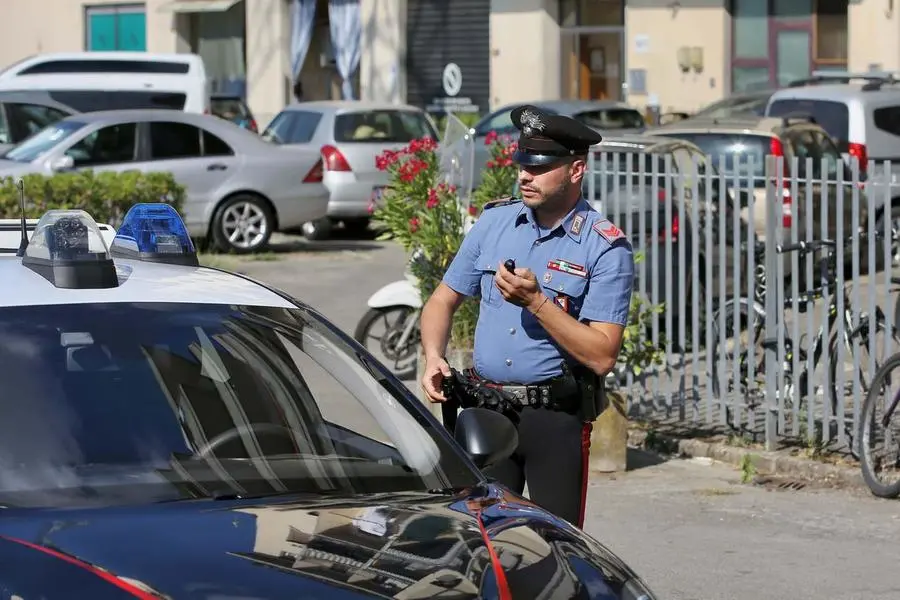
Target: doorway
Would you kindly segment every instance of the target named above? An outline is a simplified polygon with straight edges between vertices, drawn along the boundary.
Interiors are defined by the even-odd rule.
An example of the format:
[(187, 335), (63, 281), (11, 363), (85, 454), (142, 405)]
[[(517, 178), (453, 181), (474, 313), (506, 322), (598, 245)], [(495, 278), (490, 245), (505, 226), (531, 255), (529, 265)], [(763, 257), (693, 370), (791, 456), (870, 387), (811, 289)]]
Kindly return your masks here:
[(562, 39), (561, 97), (565, 99), (598, 100), (621, 101), (624, 65), (624, 33), (619, 27), (612, 31), (576, 32), (563, 32)]

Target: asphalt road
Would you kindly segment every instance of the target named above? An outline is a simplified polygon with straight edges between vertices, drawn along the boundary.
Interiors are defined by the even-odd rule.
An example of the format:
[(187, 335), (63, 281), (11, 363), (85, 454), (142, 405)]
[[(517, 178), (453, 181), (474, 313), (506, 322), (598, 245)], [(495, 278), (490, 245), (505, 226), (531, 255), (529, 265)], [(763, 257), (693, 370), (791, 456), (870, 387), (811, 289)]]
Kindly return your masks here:
[[(613, 477), (594, 473), (590, 488), (586, 530), (626, 560), (664, 600), (757, 600), (761, 599), (822, 600), (895, 600), (900, 598), (900, 502), (878, 500), (864, 493), (830, 489), (776, 490), (740, 483), (740, 474), (731, 467), (699, 461), (673, 460), (653, 465), (650, 455), (634, 452), (631, 471)], [(404, 251), (390, 244), (338, 240), (311, 245), (282, 238), (273, 254), (224, 265), (280, 287), (312, 305), (350, 334), (365, 310), (366, 298), (381, 286), (400, 277), (404, 263)]]

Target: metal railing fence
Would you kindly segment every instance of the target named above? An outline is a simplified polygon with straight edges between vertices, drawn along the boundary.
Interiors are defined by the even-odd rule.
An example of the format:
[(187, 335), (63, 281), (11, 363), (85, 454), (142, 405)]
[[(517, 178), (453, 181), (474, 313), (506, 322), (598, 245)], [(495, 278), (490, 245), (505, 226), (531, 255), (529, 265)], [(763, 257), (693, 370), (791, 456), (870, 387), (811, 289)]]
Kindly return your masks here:
[(606, 151), (590, 155), (584, 193), (589, 201), (629, 235), (638, 258), (634, 295), (653, 306), (662, 305), (664, 310), (640, 322), (639, 334), (665, 353), (662, 364), (619, 376), (629, 398), (630, 413), (741, 432), (774, 447), (785, 437), (817, 445), (854, 450), (860, 408), (877, 366), (900, 347), (892, 277), (898, 255), (891, 196), (900, 194), (889, 163), (851, 164), (838, 158), (703, 156), (686, 152), (661, 153)]

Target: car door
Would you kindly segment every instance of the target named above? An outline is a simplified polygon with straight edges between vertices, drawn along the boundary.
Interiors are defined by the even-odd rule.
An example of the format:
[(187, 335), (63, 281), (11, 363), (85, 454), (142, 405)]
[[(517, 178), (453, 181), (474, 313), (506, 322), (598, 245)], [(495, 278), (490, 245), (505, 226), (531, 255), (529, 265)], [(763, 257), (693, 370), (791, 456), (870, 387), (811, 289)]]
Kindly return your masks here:
[(145, 142), (142, 149), (146, 170), (153, 171), (171, 172), (176, 181), (185, 187), (184, 218), (189, 227), (207, 221), (206, 217), (220, 197), (220, 191), (230, 178), (235, 176), (239, 161), (233, 149), (221, 139), (208, 131), (191, 124), (175, 121), (154, 120), (144, 123), (143, 135)]
[(134, 121), (89, 127), (77, 133), (69, 140), (50, 152), (45, 163), (49, 165), (62, 156), (72, 157), (74, 170), (90, 169), (98, 172), (109, 171), (117, 172), (140, 168), (135, 161), (137, 157), (138, 124)]

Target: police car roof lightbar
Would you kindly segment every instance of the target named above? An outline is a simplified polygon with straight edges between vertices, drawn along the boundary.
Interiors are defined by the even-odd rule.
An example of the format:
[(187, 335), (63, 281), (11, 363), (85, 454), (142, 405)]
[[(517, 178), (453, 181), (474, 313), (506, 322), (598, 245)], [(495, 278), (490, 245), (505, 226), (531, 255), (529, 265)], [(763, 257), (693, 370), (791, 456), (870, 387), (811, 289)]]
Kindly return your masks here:
[(197, 267), (199, 262), (194, 246), (182, 218), (171, 205), (163, 203), (140, 203), (130, 208), (110, 247), (111, 256), (145, 261)]
[(22, 256), (22, 265), (42, 276), (58, 288), (81, 289), (113, 288), (118, 286), (118, 278), (115, 267), (98, 226), (91, 216), (83, 210), (50, 210), (41, 217)]

